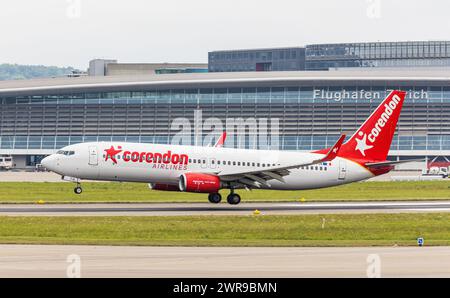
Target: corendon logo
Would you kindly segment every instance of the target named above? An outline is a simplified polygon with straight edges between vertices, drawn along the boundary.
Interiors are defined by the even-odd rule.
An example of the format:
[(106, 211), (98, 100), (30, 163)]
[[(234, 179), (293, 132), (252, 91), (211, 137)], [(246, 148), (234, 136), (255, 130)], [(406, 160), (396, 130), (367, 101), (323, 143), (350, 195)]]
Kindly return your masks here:
[(118, 146), (118, 150), (115, 149), (114, 146), (112, 146), (108, 149), (103, 150), (106, 152), (105, 159), (105, 161), (109, 161), (107, 160), (110, 159), (112, 160), (114, 164), (118, 164), (117, 163), (116, 155), (122, 152), (122, 147), (120, 146)]
[(355, 150), (359, 150), (363, 156), (366, 156), (365, 151), (370, 149), (374, 147), (373, 145), (367, 145), (367, 141), (372, 144), (374, 144), (376, 140), (382, 131), (383, 127), (387, 124), (391, 116), (398, 106), (401, 99), (398, 95), (394, 95), (389, 103), (384, 105), (385, 110), (384, 111), (376, 122), (369, 134), (365, 134), (362, 130), (358, 132), (360, 139), (357, 138), (355, 139), (357, 143)]
[(188, 155), (184, 154), (173, 154), (170, 150), (163, 154), (159, 153), (145, 152), (139, 152), (135, 151), (133, 152), (129, 151), (125, 151), (122, 159), (126, 162), (138, 162), (142, 163), (142, 162), (159, 164), (188, 165)]
[(365, 151), (369, 149), (373, 148), (373, 146), (367, 144), (367, 135), (365, 134), (361, 131), (359, 131), (358, 135), (363, 138), (359, 139), (355, 139), (357, 143), (355, 150), (359, 150), (363, 156), (366, 156)]
[[(143, 162), (153, 164), (153, 168), (176, 170), (186, 170), (189, 159), (188, 155), (184, 154), (173, 154), (170, 150), (165, 153), (144, 152), (132, 151), (124, 151), (123, 154), (122, 158), (124, 162), (143, 163)], [(120, 145), (117, 150), (113, 145), (109, 149), (105, 149), (105, 161), (111, 159), (114, 164), (117, 164), (117, 155), (123, 151)]]

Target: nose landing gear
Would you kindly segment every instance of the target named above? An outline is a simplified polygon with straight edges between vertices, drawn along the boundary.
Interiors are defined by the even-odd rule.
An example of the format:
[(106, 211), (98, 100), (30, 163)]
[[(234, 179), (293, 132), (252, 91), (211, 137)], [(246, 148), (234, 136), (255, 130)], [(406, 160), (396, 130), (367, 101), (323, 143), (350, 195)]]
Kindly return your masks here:
[(80, 184), (76, 184), (78, 185), (74, 188), (74, 193), (78, 195), (82, 193), (82, 188)]

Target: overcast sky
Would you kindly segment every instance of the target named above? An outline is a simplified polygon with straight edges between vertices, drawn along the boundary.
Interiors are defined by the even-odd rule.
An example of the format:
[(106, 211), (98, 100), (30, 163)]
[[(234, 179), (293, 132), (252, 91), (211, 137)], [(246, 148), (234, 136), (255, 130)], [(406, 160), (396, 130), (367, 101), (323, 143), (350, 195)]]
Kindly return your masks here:
[(207, 62), (207, 52), (213, 50), (244, 48), (299, 46), (314, 43), (337, 42), (418, 40), (450, 40), (450, 0), (425, 0), (314, 0), (308, 1), (294, 0), (40, 0), (0, 0), (0, 63), (38, 64), (76, 67), (86, 69), (91, 58), (114, 58), (122, 62)]

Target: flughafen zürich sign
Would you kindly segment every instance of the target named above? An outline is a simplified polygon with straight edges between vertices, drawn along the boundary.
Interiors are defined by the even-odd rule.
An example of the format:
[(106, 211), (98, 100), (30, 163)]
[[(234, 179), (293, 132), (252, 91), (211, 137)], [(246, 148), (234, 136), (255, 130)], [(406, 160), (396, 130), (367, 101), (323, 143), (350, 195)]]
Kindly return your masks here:
[[(389, 92), (393, 90), (380, 91), (376, 91), (366, 90), (362, 89), (357, 91), (353, 90), (350, 91), (345, 89), (339, 90), (335, 90), (331, 91), (324, 89), (314, 89), (313, 94), (313, 98), (319, 100), (333, 100), (338, 102), (345, 100), (381, 100), (386, 96), (386, 92)], [(418, 90), (407, 90), (407, 99), (418, 100), (427, 100), (429, 97), (429, 91), (422, 89)]]

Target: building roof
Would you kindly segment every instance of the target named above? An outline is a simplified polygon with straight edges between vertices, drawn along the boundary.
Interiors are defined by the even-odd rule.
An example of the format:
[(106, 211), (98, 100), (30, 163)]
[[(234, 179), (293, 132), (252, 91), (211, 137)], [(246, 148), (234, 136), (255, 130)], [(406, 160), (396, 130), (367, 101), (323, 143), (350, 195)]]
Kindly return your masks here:
[(270, 82), (283, 84), (301, 82), (321, 81), (354, 83), (372, 81), (421, 81), (426, 82), (433, 81), (450, 83), (450, 70), (408, 70), (354, 70), (324, 71), (266, 72), (236, 72), (181, 74), (130, 76), (119, 76), (60, 78), (0, 81), (0, 95), (12, 93), (51, 91), (69, 92), (79, 89), (98, 89), (105, 88), (118, 89), (127, 87), (184, 88), (193, 88), (197, 86), (241, 84), (258, 84)]
[(262, 48), (255, 48), (239, 49), (221, 50), (217, 50), (209, 52), (210, 53), (215, 53), (213, 54), (219, 53), (223, 53), (242, 52), (263, 51), (269, 51), (288, 50), (301, 49), (305, 49), (305, 47), (303, 46), (295, 46), (293, 47), (282, 47)]
[(106, 74), (108, 75), (106, 76), (115, 75), (129, 76), (154, 74), (158, 70), (183, 69), (208, 69), (208, 63), (111, 63), (107, 65)]

